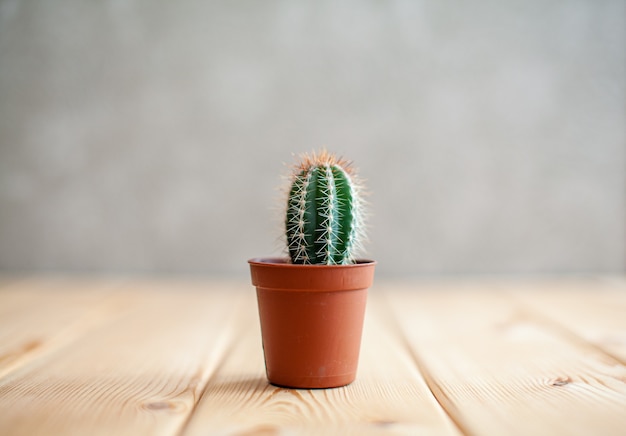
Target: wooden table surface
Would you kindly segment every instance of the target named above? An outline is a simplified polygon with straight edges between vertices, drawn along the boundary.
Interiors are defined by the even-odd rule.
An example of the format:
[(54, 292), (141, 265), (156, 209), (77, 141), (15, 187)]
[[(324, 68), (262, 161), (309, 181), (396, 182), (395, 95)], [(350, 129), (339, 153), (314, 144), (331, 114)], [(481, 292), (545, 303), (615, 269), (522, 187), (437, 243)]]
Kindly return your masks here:
[(366, 434), (589, 435), (626, 435), (626, 280), (622, 277), (537, 280), (497, 280), (394, 282), (379, 280), (370, 291), (357, 380), (348, 387), (325, 390), (294, 390), (270, 386), (265, 378), (255, 293), (249, 283), (212, 280), (48, 278), (6, 278), (0, 281), (0, 434), (5, 435), (181, 435)]

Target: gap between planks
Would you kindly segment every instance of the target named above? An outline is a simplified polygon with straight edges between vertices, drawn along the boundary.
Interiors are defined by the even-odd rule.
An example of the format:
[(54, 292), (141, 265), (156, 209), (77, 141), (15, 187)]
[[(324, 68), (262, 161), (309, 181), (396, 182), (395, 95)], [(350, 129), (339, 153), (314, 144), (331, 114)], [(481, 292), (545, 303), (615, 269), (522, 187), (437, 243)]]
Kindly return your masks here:
[(416, 434), (426, 432), (430, 434), (459, 435), (458, 430), (433, 398), (418, 370), (393, 331), (388, 328), (378, 294), (374, 290), (369, 296), (357, 380), (349, 386), (331, 389), (311, 390), (288, 389), (269, 385), (265, 376), (256, 303), (253, 298), (247, 298), (242, 334), (224, 362), (211, 378), (189, 421), (181, 431), (181, 435), (194, 436), (208, 433), (245, 435), (258, 434), (334, 434), (341, 435)]
[[(501, 289), (506, 292), (520, 304), (524, 306), (547, 326), (558, 331), (573, 342), (578, 342), (582, 346), (591, 347), (626, 366), (626, 304), (626, 279), (610, 278), (588, 278), (583, 280), (527, 284), (528, 285), (512, 284)], [(590, 306), (587, 301), (593, 302)]]
[[(210, 358), (197, 362), (198, 352), (189, 347), (181, 347), (196, 357), (197, 370), (193, 375), (166, 359), (151, 368), (167, 377), (179, 374), (180, 380), (164, 384), (172, 391), (165, 394), (161, 388), (139, 392), (124, 392), (124, 385), (114, 385), (116, 392), (96, 393), (122, 399), (123, 410), (112, 410), (116, 416), (99, 416), (114, 427), (102, 427), (101, 432), (145, 432), (148, 428), (124, 414), (128, 428), (119, 428), (120, 413), (134, 404), (143, 407), (142, 413), (154, 413), (153, 420), (163, 434), (203, 434), (209, 428), (233, 429), (233, 423), (224, 422), (220, 414), (230, 413), (249, 421), (236, 430), (274, 431), (280, 429), (340, 432), (354, 430), (375, 434), (395, 431), (409, 433), (427, 428), (445, 434), (455, 434), (454, 429), (467, 433), (498, 434), (537, 429), (524, 419), (515, 429), (499, 421), (498, 407), (518, 405), (526, 414), (529, 401), (564, 401), (559, 404), (582, 410), (579, 403), (571, 404), (573, 397), (595, 398), (609, 409), (623, 401), (623, 388), (610, 379), (623, 374), (623, 365), (613, 366), (591, 345), (585, 346), (595, 333), (587, 328), (577, 329), (584, 339), (574, 341), (561, 330), (562, 318), (555, 324), (491, 286), (457, 287), (457, 292), (416, 294), (413, 285), (407, 301), (402, 299), (402, 286), (385, 286), (385, 306), (381, 306), (380, 289), (370, 293), (358, 380), (352, 386), (326, 391), (303, 391), (275, 388), (267, 384), (264, 377), (257, 315), (252, 291), (246, 287), (243, 307), (229, 304), (232, 318), (224, 323), (226, 330), (218, 341), (214, 342)], [(496, 397), (475, 381), (490, 380), (493, 372), (505, 388), (515, 380), (515, 372), (508, 373), (475, 350), (459, 359), (454, 350), (464, 346), (456, 330), (465, 327), (488, 336), (474, 338), (488, 353), (493, 341), (515, 353), (515, 344), (534, 349), (557, 362), (548, 361), (548, 367), (531, 367), (521, 386), (530, 392), (510, 392), (515, 398)], [(79, 372), (81, 368), (57, 353), (47, 353), (11, 372), (11, 380), (26, 373), (39, 377), (39, 370), (52, 379), (68, 366)], [(96, 338), (120, 341), (143, 325), (126, 314), (116, 332), (107, 333), (101, 324), (88, 332)], [(208, 300), (191, 298), (184, 292), (154, 307), (152, 318), (155, 322), (169, 303), (179, 310)], [(139, 292), (134, 287), (129, 294), (121, 293), (122, 309), (145, 313), (136, 306), (152, 296), (151, 289)], [(620, 416), (595, 412), (597, 417), (608, 418), (595, 429), (581, 425), (578, 432), (595, 430), (618, 434), (610, 421), (620, 421)], [(138, 355), (131, 350), (123, 350), (131, 361), (109, 362), (110, 368), (119, 370), (130, 364), (141, 365)], [(89, 343), (81, 336), (63, 346), (74, 358), (85, 355), (75, 351)], [(153, 331), (146, 331), (146, 338), (166, 332), (174, 321), (196, 326), (179, 315)], [(557, 348), (574, 363), (545, 351), (544, 345)], [(544, 409), (531, 410), (549, 423), (550, 402)], [(45, 377), (33, 391), (47, 395)], [(392, 363), (394, 374), (383, 374), (382, 363)], [(577, 430), (566, 423), (554, 422), (558, 430)], [(583, 411), (570, 418), (577, 423), (586, 423)], [(289, 410), (305, 422), (300, 424), (284, 414)], [(81, 393), (86, 404), (94, 401), (89, 393)], [(92, 347), (92, 352), (107, 360), (107, 354)], [(171, 283), (158, 287), (178, 292)], [(58, 402), (54, 413), (61, 413), (65, 406)], [(15, 405), (9, 404), (4, 410), (15, 413)], [(104, 413), (93, 405), (87, 411)], [(0, 378), (0, 392), (8, 380)], [(43, 435), (50, 427), (39, 427)], [(260, 410), (245, 407), (257, 404)], [(508, 363), (506, 352), (501, 362)], [(488, 305), (494, 310), (482, 312)], [(212, 310), (217, 317), (221, 310)], [(24, 401), (19, 395), (14, 401)]]
[(97, 281), (57, 277), (16, 279), (4, 285), (0, 290), (1, 309), (0, 336), (0, 379), (40, 358), (57, 351), (89, 333), (90, 330), (113, 320), (120, 315), (121, 309), (112, 295), (120, 281), (102, 280)]
[(459, 418), (459, 414), (454, 404), (431, 375), (428, 370), (426, 365), (420, 359), (419, 355), (411, 345), (401, 325), (398, 321), (397, 317), (394, 316), (390, 301), (389, 291), (386, 291), (381, 298), (381, 303), (384, 307), (385, 318), (390, 326), (390, 330), (394, 331), (408, 354), (413, 361), (417, 369), (423, 378), (430, 392), (442, 411), (461, 434), (470, 435), (471, 433)]
[[(460, 285), (455, 283), (448, 286), (442, 284), (396, 287), (388, 295), (393, 311), (416, 362), (430, 382), (433, 393), (452, 418), (465, 433), (496, 434), (535, 433), (552, 434), (556, 431), (583, 434), (592, 430), (600, 430), (607, 434), (619, 434), (626, 420), (616, 411), (626, 405), (625, 367), (592, 347), (585, 347), (547, 325), (540, 323), (511, 297), (500, 292), (490, 284)], [(574, 415), (563, 421), (557, 411), (564, 408)]]
[(63, 353), (50, 353), (11, 373), (10, 377), (0, 378), (0, 407), (4, 411), (0, 418), (0, 433), (10, 430), (12, 434), (88, 433), (93, 434), (176, 434), (187, 419), (208, 379), (222, 359), (222, 355), (233, 340), (231, 329), (239, 295), (229, 293), (234, 289), (217, 290), (224, 287), (214, 282), (189, 286), (176, 282), (144, 282), (132, 281), (119, 294), (125, 303), (129, 297), (134, 303), (114, 324), (102, 325), (63, 348)]
[(209, 386), (212, 380), (219, 374), (236, 345), (237, 339), (244, 335), (246, 326), (245, 317), (246, 311), (244, 309), (247, 298), (242, 297), (238, 305), (239, 309), (235, 311), (229, 323), (229, 336), (223, 336), (224, 339), (228, 338), (230, 340), (224, 340), (220, 347), (223, 351), (220, 353), (218, 358), (214, 359), (214, 363), (210, 371), (206, 371), (206, 377), (203, 378), (203, 382), (200, 387), (199, 392), (189, 412), (181, 424), (180, 427), (174, 434), (178, 436), (184, 435), (199, 405), (202, 401), (207, 392)]

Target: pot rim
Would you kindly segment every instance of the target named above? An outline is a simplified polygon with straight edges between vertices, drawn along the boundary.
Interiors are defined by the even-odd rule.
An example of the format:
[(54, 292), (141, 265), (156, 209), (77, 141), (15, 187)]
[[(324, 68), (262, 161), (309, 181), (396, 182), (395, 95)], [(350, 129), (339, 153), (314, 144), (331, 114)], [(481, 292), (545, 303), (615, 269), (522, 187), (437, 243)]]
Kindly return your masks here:
[(248, 260), (249, 265), (257, 265), (266, 267), (302, 269), (314, 269), (325, 268), (332, 269), (355, 268), (376, 265), (377, 261), (369, 259), (356, 259), (356, 263), (352, 264), (339, 265), (317, 264), (294, 264), (290, 263), (288, 258), (284, 257), (256, 257)]

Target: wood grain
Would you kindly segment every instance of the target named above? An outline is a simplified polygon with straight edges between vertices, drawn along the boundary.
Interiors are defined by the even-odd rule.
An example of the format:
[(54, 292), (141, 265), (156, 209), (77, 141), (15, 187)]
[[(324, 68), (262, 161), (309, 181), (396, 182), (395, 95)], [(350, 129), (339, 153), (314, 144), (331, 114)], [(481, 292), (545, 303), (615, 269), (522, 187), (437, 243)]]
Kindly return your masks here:
[(24, 435), (79, 434), (135, 434), (174, 435), (186, 420), (213, 369), (218, 365), (225, 349), (232, 339), (232, 316), (237, 307), (237, 291), (230, 286), (177, 283), (130, 283), (118, 297), (119, 308), (133, 306), (113, 322), (91, 329), (89, 334), (64, 347), (12, 372), (0, 380), (0, 434)]
[(541, 283), (511, 284), (505, 288), (534, 311), (548, 319), (555, 321), (555, 326), (562, 326), (563, 333), (571, 332), (575, 337), (583, 339), (626, 365), (626, 280), (614, 278), (610, 279), (604, 278), (588, 279), (562, 281), (547, 284)]
[(327, 390), (296, 390), (273, 387), (266, 382), (254, 289), (245, 282), (154, 280), (109, 281), (59, 278), (12, 280), (0, 284), (0, 398), (0, 435), (92, 434), (97, 435), (316, 434), (444, 434), (623, 435), (626, 421), (626, 368), (623, 363), (624, 349), (626, 293), (623, 279), (552, 281), (470, 281), (379, 283), (370, 293), (357, 380), (351, 386)]
[(503, 293), (483, 285), (471, 286), (456, 284), (448, 286), (431, 285), (406, 287), (403, 293), (396, 287), (388, 291), (390, 304), (415, 360), (441, 404), (466, 433), (490, 435), (531, 434), (535, 435), (572, 434), (589, 435), (592, 428), (594, 434), (623, 435), (626, 423), (626, 367), (596, 348), (572, 340)]
[(253, 293), (246, 301), (245, 314), (242, 318), (238, 343), (211, 380), (186, 429), (184, 435), (229, 434), (335, 434), (339, 435), (398, 434), (458, 434), (457, 429), (438, 405), (408, 354), (393, 332), (382, 322), (381, 305), (377, 303), (378, 298), (370, 292), (357, 380), (347, 387), (325, 390), (300, 390), (280, 388), (268, 384), (265, 377), (257, 310)]
[(0, 290), (0, 318), (1, 322), (0, 335), (0, 377), (38, 357), (42, 356), (69, 343), (79, 337), (88, 333), (91, 328), (111, 318), (119, 315), (119, 308), (104, 301), (116, 285), (117, 281), (103, 280), (98, 281), (69, 278), (52, 278), (48, 277), (9, 281)]

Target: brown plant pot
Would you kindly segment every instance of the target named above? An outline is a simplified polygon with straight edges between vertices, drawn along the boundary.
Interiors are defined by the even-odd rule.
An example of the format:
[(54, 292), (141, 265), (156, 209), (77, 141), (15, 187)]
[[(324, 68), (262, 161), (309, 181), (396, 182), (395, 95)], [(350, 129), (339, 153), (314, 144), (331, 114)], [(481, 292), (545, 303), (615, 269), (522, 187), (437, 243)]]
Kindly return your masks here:
[(367, 292), (373, 281), (375, 261), (362, 260), (353, 265), (294, 265), (281, 258), (250, 259), (252, 284), (256, 286), (267, 377), (271, 384), (294, 388), (329, 388), (347, 385), (355, 380), (358, 361)]

